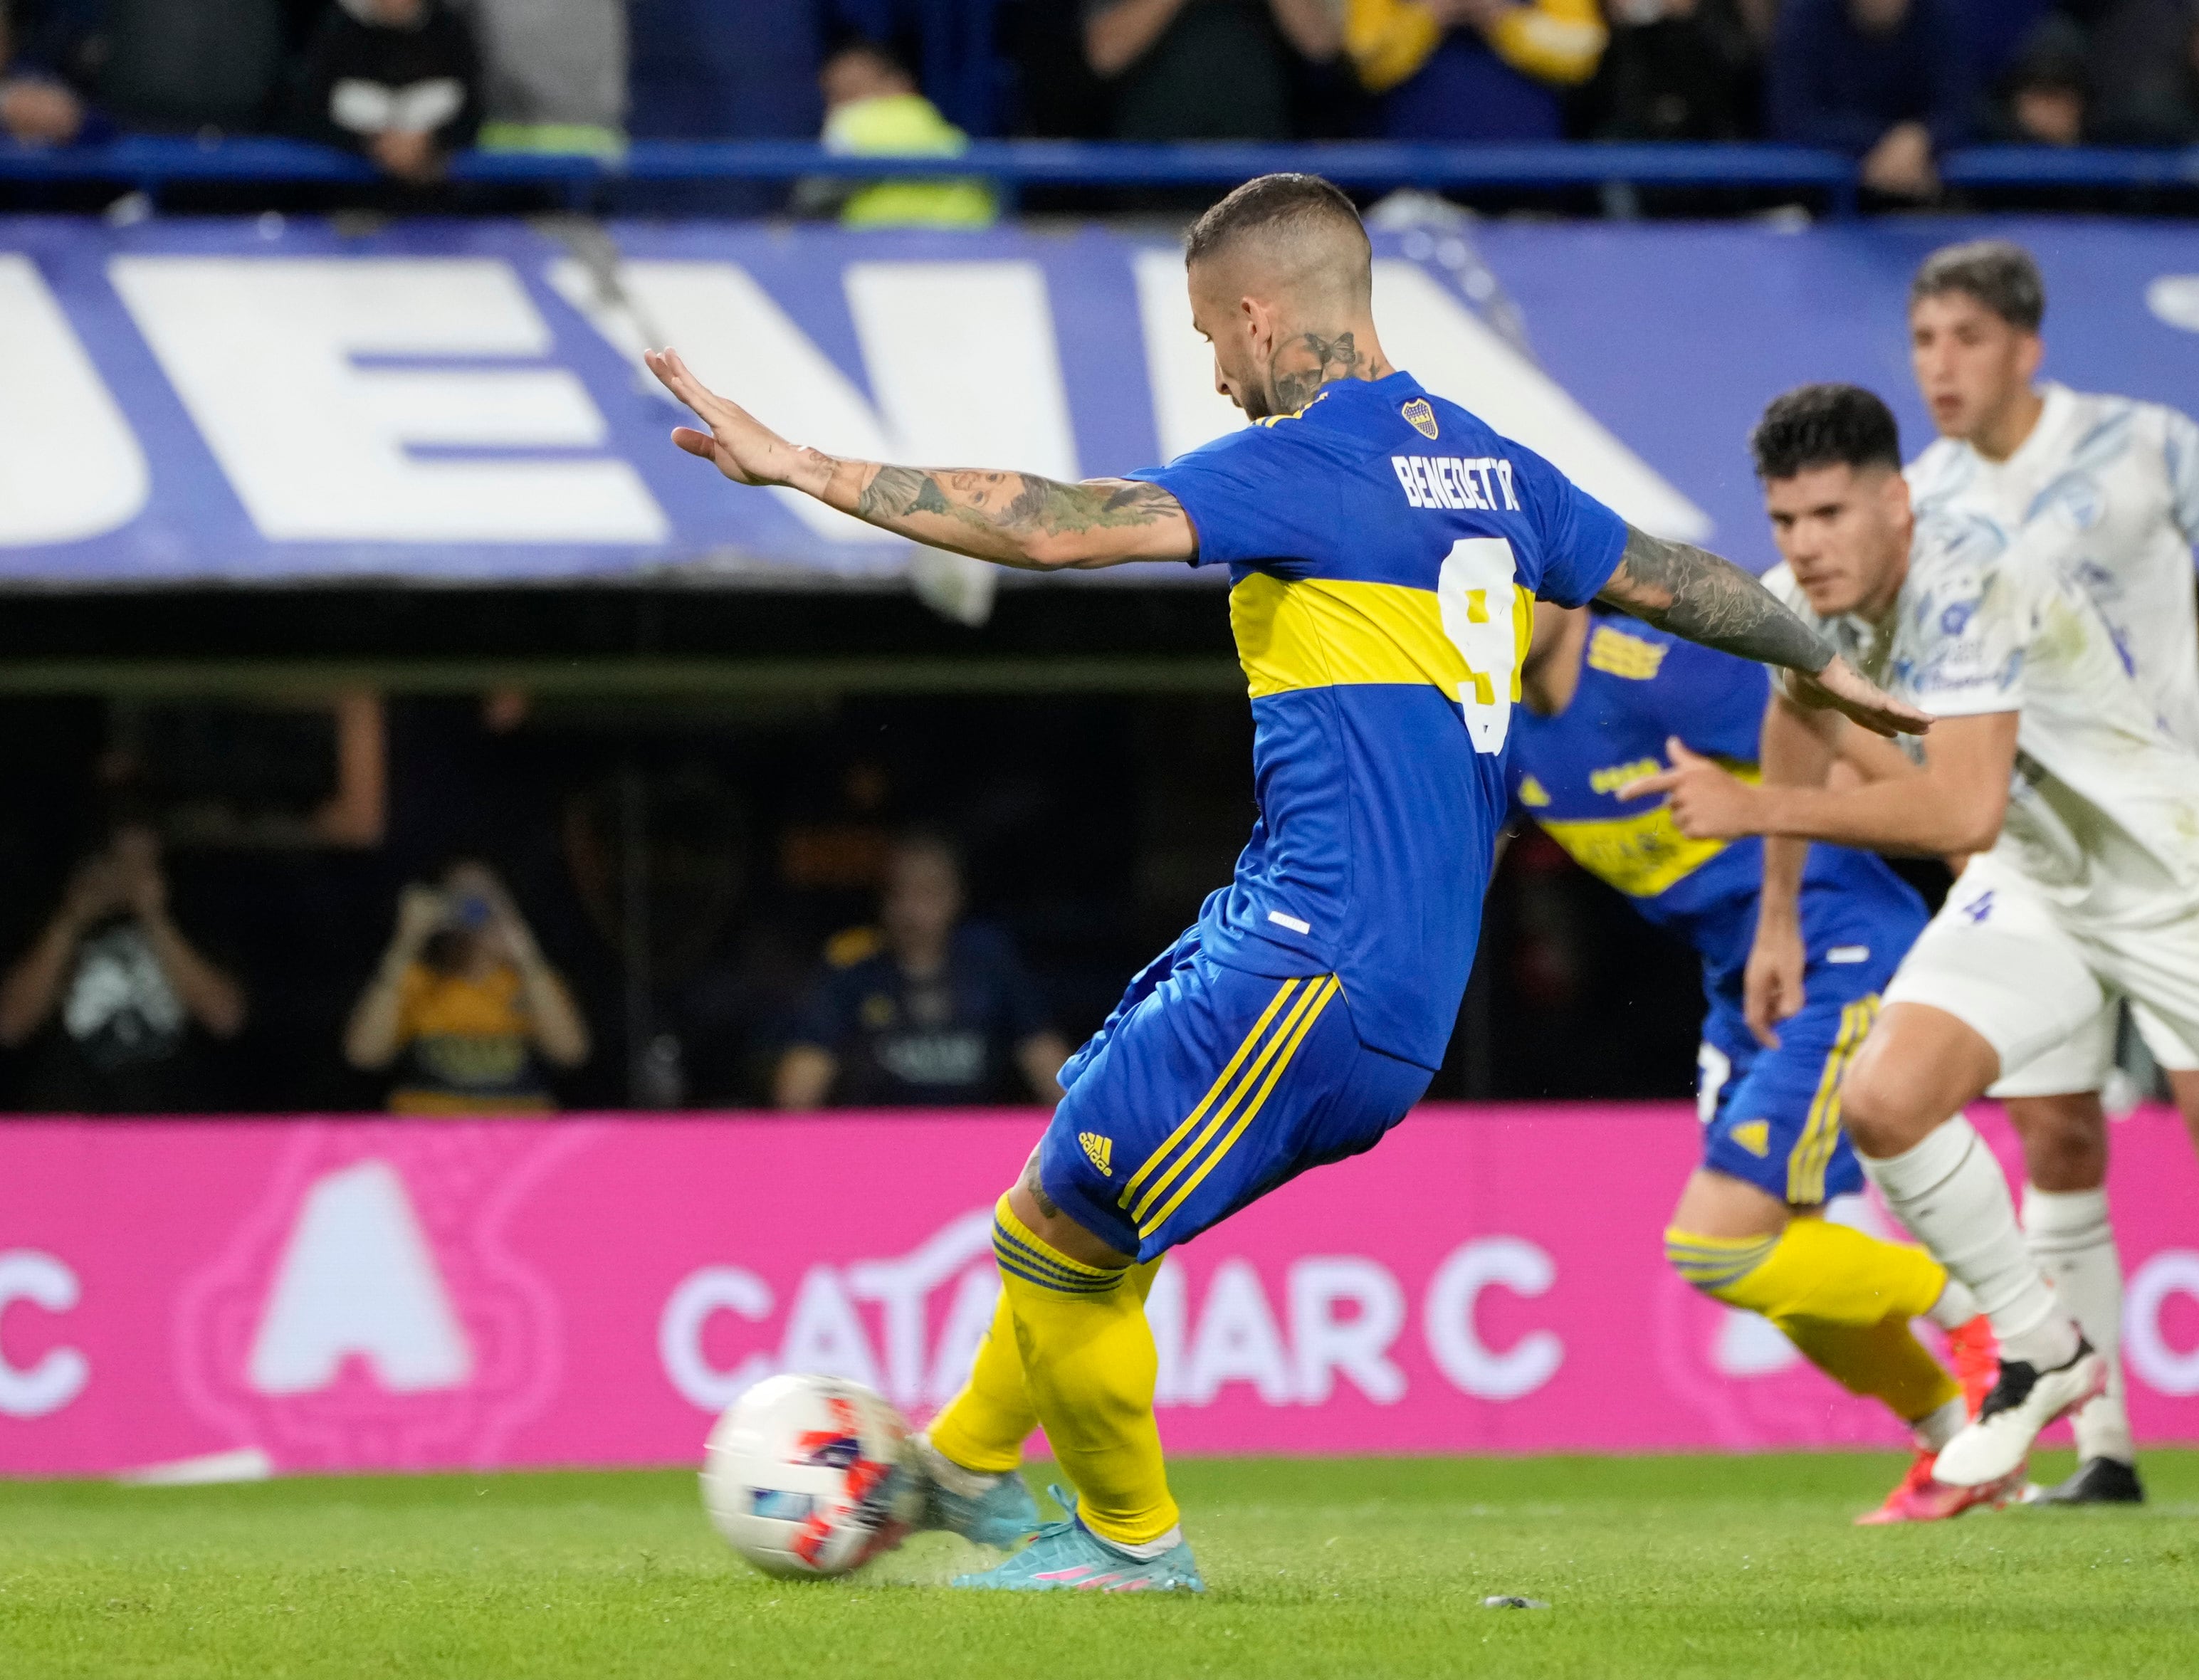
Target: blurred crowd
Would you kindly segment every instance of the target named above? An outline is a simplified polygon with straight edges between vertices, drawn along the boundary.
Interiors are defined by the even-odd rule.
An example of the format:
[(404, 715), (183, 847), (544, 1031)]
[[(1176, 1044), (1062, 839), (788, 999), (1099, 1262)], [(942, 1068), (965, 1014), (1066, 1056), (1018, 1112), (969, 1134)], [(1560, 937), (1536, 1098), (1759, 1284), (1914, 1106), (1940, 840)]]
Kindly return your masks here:
[[(22, 143), (62, 145), (120, 133), (285, 133), (354, 149), (400, 181), (431, 182), (458, 147), (612, 155), (631, 137), (817, 137), (850, 153), (951, 155), (975, 134), (1158, 140), (1366, 137), (1447, 141), (1767, 139), (1841, 149), (1863, 160), (1867, 183), (1897, 197), (1928, 195), (1936, 157), (1959, 142), (2173, 146), (2199, 138), (2199, 0), (7, 0), (0, 9), (0, 126)], [(860, 220), (980, 221), (992, 213), (982, 188), (948, 183), (813, 201)]]

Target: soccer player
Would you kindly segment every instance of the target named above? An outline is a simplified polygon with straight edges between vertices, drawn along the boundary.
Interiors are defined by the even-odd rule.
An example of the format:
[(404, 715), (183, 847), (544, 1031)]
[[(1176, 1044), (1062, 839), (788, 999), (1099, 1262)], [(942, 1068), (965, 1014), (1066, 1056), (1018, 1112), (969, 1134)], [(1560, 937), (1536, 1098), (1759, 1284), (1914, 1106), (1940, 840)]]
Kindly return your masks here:
[[(1703, 1164), (1688, 1179), (1665, 1235), (1667, 1258), (1682, 1277), (1721, 1303), (1763, 1313), (1820, 1369), (1852, 1391), (1881, 1399), (1912, 1432), (1918, 1451), (1909, 1473), (1864, 1524), (1945, 1519), (2011, 1490), (1948, 1487), (1931, 1477), (1936, 1453), (1963, 1426), (1995, 1375), (1991, 1331), (1969, 1291), (1920, 1248), (1883, 1241), (1820, 1216), (1829, 1199), (1860, 1190), (1863, 1176), (1840, 1125), (1840, 1078), (1875, 1016), (1880, 993), (1928, 919), (1921, 899), (1878, 857), (1840, 847), (1809, 848), (1798, 898), (1805, 959), (1805, 992), (1782, 1022), (1748, 1018), (1743, 978), (1756, 928), (1764, 855), (1759, 841), (1684, 838), (1664, 802), (1619, 798), (1622, 785), (1655, 767), (1669, 738), (1753, 777), (1768, 691), (1763, 668), (1601, 609), (1572, 610), (1537, 603), (1535, 639), (1522, 669), (1523, 713), (1515, 718), (1508, 768), (1514, 802), (1582, 865), (1630, 899), (1644, 919), (1687, 941), (1700, 954), (1708, 1006), (1700, 1051)], [(1961, 1387), (1916, 1341), (1909, 1321), (1924, 1315), (1946, 1330)]]
[(1018, 1468), (1025, 1437), (1041, 1425), (1076, 1493), (1070, 1516), (967, 1585), (1021, 1590), (1200, 1590), (1164, 1466), (1152, 1406), (1157, 1358), (1142, 1301), (1163, 1254), (1307, 1169), (1367, 1150), (1418, 1100), (1446, 1049), (1471, 964), (1495, 839), (1507, 808), (1502, 761), (1535, 595), (1575, 605), (1599, 596), (1676, 633), (1791, 670), (1805, 692), (1879, 731), (1926, 728), (1929, 720), (1866, 682), (1749, 575), (1712, 554), (1636, 532), (1549, 466), (1388, 363), (1371, 318), (1371, 248), (1350, 201), (1319, 178), (1278, 174), (1248, 182), (1203, 215), (1187, 239), (1193, 318), (1213, 346), (1217, 386), (1258, 424), (1130, 478), (1065, 483), (1018, 472), (881, 465), (793, 446), (698, 383), (671, 351), (651, 356), (658, 376), (709, 425), (673, 437), (738, 482), (790, 486), (911, 540), (1026, 569), (1094, 568), (1142, 559), (1228, 566), (1231, 625), (1251, 695), (1257, 822), (1230, 884), (1209, 897), (1197, 925), (1136, 977), (1110, 1020), (1061, 1071), (1066, 1094), (1026, 1167), (995, 1207), (1002, 1299), (967, 1386), (930, 1426), (936, 1523), (999, 1543), (1036, 1526)]
[[(1977, 241), (1933, 252), (1914, 277), (1910, 305), (1912, 359), (1918, 386), (1941, 435), (1907, 470), (1920, 521), (1980, 517), (2039, 544), (2091, 598), (2170, 734), (2199, 749), (2199, 611), (2195, 610), (2193, 543), (2199, 539), (2199, 425), (2167, 406), (2033, 383), (2043, 359), (2044, 282), (2029, 254), (2005, 241)], [(2078, 1037), (1994, 1086), (2025, 1146), (2027, 1179), (2021, 1219), (2032, 1250), (2111, 1371), (2109, 1391), (2072, 1419), (2081, 1465), (2073, 1477), (2043, 1496), (2050, 1504), (2142, 1501), (2118, 1356), (2123, 1281), (2104, 1190), (2108, 1131), (2097, 1094), (2113, 1064), (2121, 1001), (2117, 999)], [(2133, 1019), (2199, 1140), (2199, 1054), (2141, 1006)]]
[[(2086, 1029), (2116, 995), (2147, 1006), (2185, 1041), (2199, 1042), (2199, 759), (2164, 729), (2094, 600), (2034, 540), (1978, 516), (1916, 520), (1891, 415), (1875, 396), (1850, 386), (1816, 386), (1788, 393), (1771, 404), (1753, 440), (1758, 468), (1787, 563), (1767, 580), (1858, 661), (1940, 719), (1916, 766), (1844, 790), (1821, 785), (1841, 732), (1782, 701), (1765, 715), (1763, 785), (1750, 785), (1675, 741), (1671, 770), (1632, 785), (1630, 792), (1667, 791), (1680, 832), (1695, 839), (1750, 834), (1971, 857), (1944, 907), (1904, 960), (1843, 1087), (1843, 1114), (1866, 1170), (1899, 1217), (1978, 1298), (2000, 1342), (2000, 1373), (1977, 1418), (1942, 1450), (1934, 1474), (1953, 1486), (1986, 1486), (2017, 1473), (2039, 1431), (2103, 1391), (2108, 1368), (2025, 1245), (2004, 1177), (1962, 1111), (2003, 1076)], [(1776, 853), (1768, 849), (1759, 945), (1794, 941)]]

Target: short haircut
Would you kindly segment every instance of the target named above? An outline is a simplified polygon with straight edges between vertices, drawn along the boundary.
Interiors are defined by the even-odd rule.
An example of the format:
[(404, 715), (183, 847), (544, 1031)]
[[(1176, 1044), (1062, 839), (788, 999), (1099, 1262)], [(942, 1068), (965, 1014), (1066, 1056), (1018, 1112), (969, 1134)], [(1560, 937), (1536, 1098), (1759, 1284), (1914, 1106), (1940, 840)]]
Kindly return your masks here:
[(1185, 236), (1186, 264), (1204, 261), (1244, 237), (1255, 234), (1286, 242), (1309, 233), (1348, 230), (1363, 251), (1372, 252), (1358, 212), (1347, 195), (1324, 178), (1307, 173), (1273, 173), (1253, 178), (1235, 189), (1199, 217)]
[(1944, 247), (1928, 255), (1911, 282), (1910, 306), (1951, 292), (1963, 293), (2021, 332), (2038, 332), (2045, 312), (2044, 284), (2034, 259), (2021, 247), (2005, 240), (1983, 239)]
[(1768, 406), (1749, 438), (1758, 477), (1766, 482), (1791, 478), (1806, 470), (1843, 464), (1858, 470), (1876, 466), (1900, 470), (1899, 423), (1885, 403), (1873, 393), (1852, 384), (1821, 383), (1799, 387), (1777, 397)]

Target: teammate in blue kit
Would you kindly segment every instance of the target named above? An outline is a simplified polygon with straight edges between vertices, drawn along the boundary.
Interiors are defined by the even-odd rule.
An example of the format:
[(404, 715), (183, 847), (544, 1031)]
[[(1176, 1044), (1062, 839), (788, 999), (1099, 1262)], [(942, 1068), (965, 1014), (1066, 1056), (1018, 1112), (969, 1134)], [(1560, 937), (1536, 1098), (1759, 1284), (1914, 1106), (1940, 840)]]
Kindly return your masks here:
[(1217, 387), (1259, 423), (1132, 478), (1065, 483), (1018, 472), (918, 469), (849, 459), (791, 445), (701, 385), (671, 352), (651, 355), (658, 376), (709, 426), (674, 438), (739, 482), (787, 485), (914, 540), (1026, 569), (1093, 568), (1140, 559), (1228, 566), (1231, 623), (1255, 712), (1254, 785), (1260, 815), (1231, 884), (1209, 897), (1196, 926), (1138, 977), (1106, 1025), (1062, 1071), (1067, 1093), (1022, 1175), (995, 1207), (1002, 1298), (967, 1387), (932, 1422), (925, 1445), (936, 1525), (1001, 1543), (1037, 1526), (1018, 1469), (1024, 1439), (1041, 1425), (1079, 1500), (1018, 1555), (957, 1584), (1020, 1590), (1146, 1590), (1201, 1587), (1168, 1485), (1152, 1408), (1157, 1355), (1142, 1304), (1161, 1255), (1306, 1169), (1368, 1149), (1419, 1099), (1444, 1052), (1471, 965), (1496, 837), (1508, 807), (1502, 761), (1536, 595), (1574, 604), (1598, 597), (1687, 636), (1798, 672), (1809, 695), (1883, 733), (1929, 724), (1861, 679), (1747, 575), (1712, 554), (1638, 533), (1543, 462), (1388, 364), (1371, 319), (1371, 247), (1349, 199), (1318, 178), (1283, 174), (1248, 182), (1200, 218), (1186, 248), (1193, 321), (1214, 347)]
[(1662, 802), (1619, 796), (1675, 739), (1752, 779), (1769, 691), (1764, 669), (1601, 609), (1575, 610), (1540, 603), (1508, 762), (1514, 802), (1585, 868), (1627, 896), (1644, 919), (1686, 941), (1700, 956), (1707, 1007), (1700, 1054), (1699, 1110), (1706, 1128), (1702, 1164), (1687, 1183), (1665, 1237), (1668, 1260), (1683, 1278), (1716, 1299), (1767, 1315), (1815, 1365), (1852, 1391), (1879, 1398), (1914, 1432), (1919, 1455), (1909, 1474), (1865, 1523), (1950, 1518), (1991, 1496), (1986, 1490), (1947, 1488), (1929, 1476), (1935, 1453), (1969, 1419), (1963, 1392), (1912, 1335), (1909, 1320), (1928, 1315), (1948, 1332), (1954, 1362), (1981, 1398), (1997, 1368), (1990, 1329), (1969, 1292), (1922, 1249), (1883, 1241), (1818, 1216), (1829, 1199), (1860, 1190), (1863, 1174), (1840, 1124), (1840, 1079), (1876, 1016), (1880, 992), (1928, 919), (1921, 899), (1874, 855), (1829, 845), (1808, 848), (1799, 899), (1806, 965), (1800, 1008), (1783, 1020), (1749, 1019), (1745, 983), (1766, 859), (1760, 842), (1687, 839)]

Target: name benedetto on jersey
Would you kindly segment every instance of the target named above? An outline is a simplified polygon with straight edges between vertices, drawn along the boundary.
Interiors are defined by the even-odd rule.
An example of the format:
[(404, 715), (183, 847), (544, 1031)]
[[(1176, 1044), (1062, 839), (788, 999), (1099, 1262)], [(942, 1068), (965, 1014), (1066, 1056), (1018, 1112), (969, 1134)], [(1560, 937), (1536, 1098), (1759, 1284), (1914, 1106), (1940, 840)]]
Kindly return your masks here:
[(1766, 586), (1877, 683), (1941, 719), (2020, 711), (2016, 763), (2001, 836), (1989, 855), (2021, 875), (2059, 915), (2095, 928), (2155, 926), (2199, 913), (2199, 755), (2175, 741), (2129, 667), (2120, 641), (2093, 595), (2057, 564), (2056, 544), (2027, 531), (2013, 540), (1997, 522), (1969, 511), (1918, 522), (1908, 576), (1885, 621), (1817, 616), (1784, 564), (1765, 575)]
[(2052, 382), (2040, 388), (2044, 407), (2024, 444), (2005, 461), (1992, 462), (1961, 440), (1939, 439), (1906, 470), (1922, 528), (1980, 519), (2035, 543), (2094, 602), (2136, 680), (2174, 738), (2199, 750), (2199, 602), (2191, 551), (2199, 539), (2199, 425), (2173, 408), (2121, 397), (2076, 393)]

